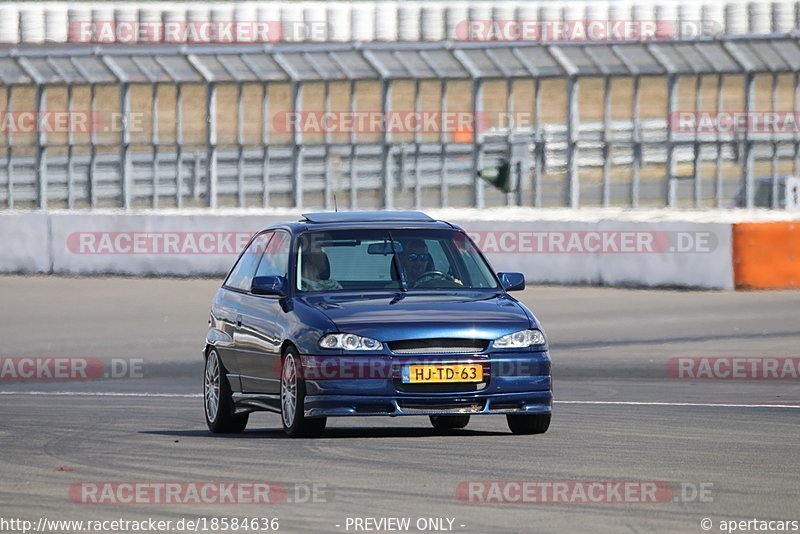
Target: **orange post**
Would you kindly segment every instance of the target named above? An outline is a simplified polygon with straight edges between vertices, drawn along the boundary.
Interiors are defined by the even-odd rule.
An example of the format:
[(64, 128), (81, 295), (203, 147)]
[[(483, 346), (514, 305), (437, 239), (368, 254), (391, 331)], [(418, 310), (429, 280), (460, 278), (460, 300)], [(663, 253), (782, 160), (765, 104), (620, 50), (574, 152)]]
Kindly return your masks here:
[(786, 222), (739, 223), (733, 225), (733, 246), (734, 280), (737, 288), (756, 289), (787, 289), (800, 287), (800, 222)]

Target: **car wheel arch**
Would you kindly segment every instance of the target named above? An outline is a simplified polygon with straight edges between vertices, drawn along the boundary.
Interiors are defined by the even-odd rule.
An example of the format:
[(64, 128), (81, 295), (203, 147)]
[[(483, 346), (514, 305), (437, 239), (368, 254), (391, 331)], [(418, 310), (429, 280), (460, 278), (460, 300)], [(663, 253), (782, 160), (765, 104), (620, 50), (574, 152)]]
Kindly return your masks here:
[(296, 344), (290, 340), (285, 340), (281, 346), (281, 363), (285, 357), (287, 353), (290, 349), (294, 350), (298, 357), (301, 354)]

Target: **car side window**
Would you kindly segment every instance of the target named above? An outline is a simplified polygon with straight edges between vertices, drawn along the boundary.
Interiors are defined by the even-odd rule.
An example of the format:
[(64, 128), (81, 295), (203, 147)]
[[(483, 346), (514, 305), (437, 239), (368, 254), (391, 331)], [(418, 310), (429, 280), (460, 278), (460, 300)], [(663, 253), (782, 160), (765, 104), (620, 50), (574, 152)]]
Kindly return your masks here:
[(264, 252), (267, 248), (270, 241), (275, 232), (265, 232), (253, 240), (245, 251), (240, 257), (236, 265), (229, 275), (224, 285), (231, 288), (247, 291), (249, 291), (258, 266)]
[(465, 235), (456, 240), (462, 263), (466, 272), (464, 273), (468, 278), (467, 282), (471, 287), (495, 287), (494, 276), (488, 267), (484, 262), (478, 262), (477, 251), (470, 240), (467, 239)]
[(290, 237), (287, 232), (279, 231), (274, 236), (267, 245), (260, 263), (258, 266), (256, 276), (283, 276), (288, 278), (288, 272), (290, 245)]

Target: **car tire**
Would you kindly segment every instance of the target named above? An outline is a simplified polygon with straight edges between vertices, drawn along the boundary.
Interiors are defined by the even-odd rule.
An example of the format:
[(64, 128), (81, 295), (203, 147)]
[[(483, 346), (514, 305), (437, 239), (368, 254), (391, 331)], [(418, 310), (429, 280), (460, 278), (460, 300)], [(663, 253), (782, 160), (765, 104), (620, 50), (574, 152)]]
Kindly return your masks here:
[(297, 371), (300, 361), (294, 349), (289, 348), (284, 355), (281, 371), (281, 388), (280, 392), (281, 418), (285, 433), (292, 438), (305, 438), (318, 437), (322, 435), (326, 426), (327, 418), (305, 418), (303, 411), (304, 402), (306, 395), (305, 381), (299, 376)]
[(232, 391), (226, 375), (226, 371), (217, 351), (213, 348), (208, 351), (204, 374), (204, 408), (206, 421), (209, 429), (215, 433), (240, 433), (245, 430), (249, 417), (248, 413), (236, 415), (234, 402), (232, 396)]
[(506, 416), (509, 428), (513, 434), (523, 435), (538, 434), (545, 433), (549, 427), (551, 419), (551, 414), (514, 415), (510, 414)]
[(440, 430), (461, 429), (467, 426), (470, 420), (470, 415), (433, 415), (429, 417), (431, 423), (434, 428)]

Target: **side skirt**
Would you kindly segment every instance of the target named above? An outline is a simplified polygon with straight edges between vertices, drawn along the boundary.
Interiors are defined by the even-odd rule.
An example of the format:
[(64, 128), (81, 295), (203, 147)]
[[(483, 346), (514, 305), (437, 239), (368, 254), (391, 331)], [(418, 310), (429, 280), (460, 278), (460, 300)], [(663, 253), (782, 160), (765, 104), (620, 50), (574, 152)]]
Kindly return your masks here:
[(234, 393), (233, 398), (236, 408), (236, 414), (250, 413), (257, 411), (267, 411), (275, 413), (281, 413), (280, 403), (280, 399), (279, 395), (261, 394)]

